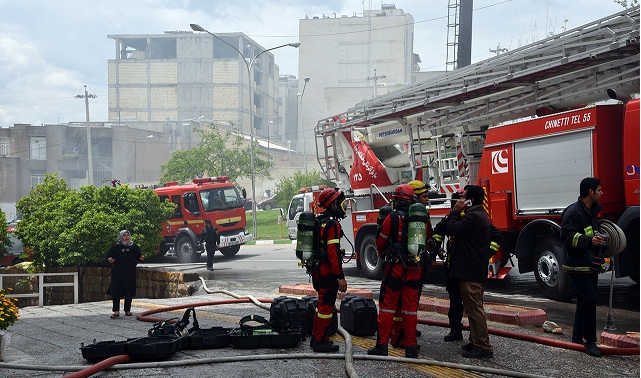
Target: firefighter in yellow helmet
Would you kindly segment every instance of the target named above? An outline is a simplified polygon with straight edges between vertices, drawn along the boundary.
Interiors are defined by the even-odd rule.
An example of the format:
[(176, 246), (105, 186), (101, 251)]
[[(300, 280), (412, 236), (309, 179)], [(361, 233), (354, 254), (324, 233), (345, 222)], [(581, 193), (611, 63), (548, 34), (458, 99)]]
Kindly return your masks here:
[[(402, 310), (402, 300), (399, 298), (398, 306), (393, 319), (393, 323), (392, 332), (390, 337), (390, 341), (393, 347), (398, 348), (404, 348), (404, 325), (401, 312)], [(414, 191), (414, 193), (418, 200), (418, 202), (425, 206), (429, 206), (429, 192), (425, 183), (419, 180), (414, 180), (407, 183)], [(425, 274), (430, 265), (430, 261), (424, 260), (422, 266), (422, 273)], [(432, 230), (431, 221), (429, 217), (429, 210), (428, 212), (427, 235), (432, 235)], [(422, 284), (418, 291), (419, 299), (422, 291)], [(416, 330), (416, 336), (420, 336), (422, 332)]]

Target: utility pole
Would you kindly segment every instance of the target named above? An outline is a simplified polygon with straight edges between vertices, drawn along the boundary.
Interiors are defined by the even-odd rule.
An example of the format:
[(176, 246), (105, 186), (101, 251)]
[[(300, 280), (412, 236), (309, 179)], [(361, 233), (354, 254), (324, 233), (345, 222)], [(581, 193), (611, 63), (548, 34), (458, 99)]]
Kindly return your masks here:
[(502, 48), (500, 47), (500, 43), (498, 43), (497, 46), (496, 50), (489, 49), (489, 53), (490, 52), (496, 53), (497, 57), (500, 53), (504, 52), (506, 52), (509, 50), (506, 48)]
[(85, 102), (86, 118), (87, 147), (88, 179), (88, 185), (93, 185), (94, 182), (93, 177), (93, 161), (92, 150), (91, 135), (90, 126), (89, 107), (88, 98), (97, 98), (96, 94), (88, 94), (86, 85), (84, 85), (84, 95), (76, 95), (75, 98), (84, 98)]
[(386, 76), (384, 75), (377, 76), (377, 69), (374, 69), (374, 76), (369, 76), (365, 79), (369, 81), (372, 80), (374, 81), (374, 97), (378, 96), (377, 95), (377, 81), (380, 79), (386, 78)]

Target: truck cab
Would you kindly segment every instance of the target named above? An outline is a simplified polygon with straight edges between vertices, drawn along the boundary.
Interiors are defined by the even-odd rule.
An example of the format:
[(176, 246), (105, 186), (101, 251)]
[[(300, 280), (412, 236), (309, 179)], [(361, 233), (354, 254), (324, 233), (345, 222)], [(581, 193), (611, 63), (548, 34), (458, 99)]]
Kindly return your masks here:
[(322, 190), (327, 187), (324, 185), (318, 185), (314, 186), (306, 187), (300, 189), (300, 193), (293, 196), (288, 207), (286, 215), (286, 223), (288, 231), (288, 236), (290, 240), (295, 240), (296, 238), (298, 220), (302, 211), (311, 211), (315, 213), (315, 210), (318, 196)]

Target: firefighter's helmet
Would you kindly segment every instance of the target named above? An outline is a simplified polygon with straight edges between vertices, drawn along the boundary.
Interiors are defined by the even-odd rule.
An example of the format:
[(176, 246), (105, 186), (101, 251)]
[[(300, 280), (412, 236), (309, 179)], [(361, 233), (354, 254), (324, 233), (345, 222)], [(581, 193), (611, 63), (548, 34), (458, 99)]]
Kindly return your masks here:
[(416, 197), (414, 193), (414, 189), (407, 184), (402, 184), (397, 186), (393, 192), (392, 196), (397, 206), (403, 207), (407, 207), (417, 201)]
[(414, 190), (414, 194), (418, 195), (428, 191), (426, 184), (419, 180), (413, 180), (408, 183), (408, 185)]
[(323, 208), (329, 208), (334, 201), (335, 200), (340, 196), (340, 191), (339, 191), (335, 188), (327, 188), (322, 191), (319, 196), (319, 206)]
[(336, 217), (340, 219), (344, 218), (346, 214), (344, 206), (345, 206), (345, 195), (337, 188), (327, 188), (322, 191), (319, 196), (318, 201), (318, 205), (326, 210), (331, 208), (333, 203), (337, 203), (336, 209), (334, 211)]

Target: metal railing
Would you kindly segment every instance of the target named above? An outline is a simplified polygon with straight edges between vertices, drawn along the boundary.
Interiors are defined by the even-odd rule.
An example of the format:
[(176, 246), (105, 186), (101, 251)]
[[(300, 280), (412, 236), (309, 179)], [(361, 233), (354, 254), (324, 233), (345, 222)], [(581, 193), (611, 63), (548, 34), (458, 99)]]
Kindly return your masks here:
[[(38, 293), (10, 294), (6, 294), (6, 298), (38, 298), (38, 305), (43, 308), (44, 304), (44, 287), (73, 287), (74, 295), (74, 304), (78, 304), (78, 292), (79, 290), (78, 275), (77, 271), (72, 273), (34, 273), (12, 274), (0, 274), (0, 288), (3, 288), (3, 277), (38, 277)], [(73, 282), (49, 283), (44, 282), (44, 277), (50, 277), (53, 276), (73, 276)]]

